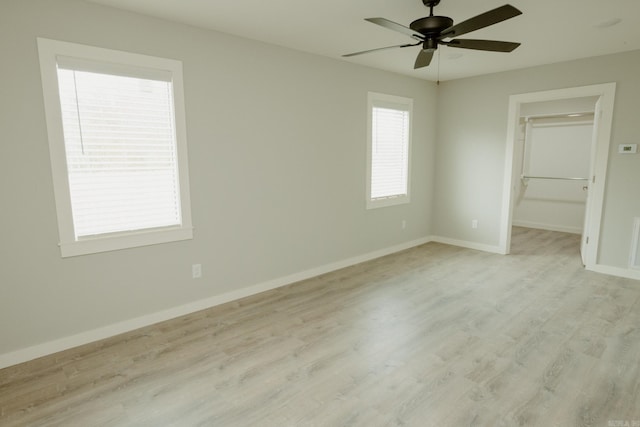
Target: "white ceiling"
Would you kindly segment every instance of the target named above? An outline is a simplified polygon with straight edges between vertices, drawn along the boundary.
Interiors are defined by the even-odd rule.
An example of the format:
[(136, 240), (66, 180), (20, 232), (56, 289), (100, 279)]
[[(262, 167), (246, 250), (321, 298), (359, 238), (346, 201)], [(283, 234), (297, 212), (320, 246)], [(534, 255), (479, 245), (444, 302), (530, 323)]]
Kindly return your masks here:
[(383, 17), (406, 26), (413, 20), (429, 15), (421, 0), (153, 0), (86, 0), (92, 2), (210, 29), (342, 60), (429, 80), (437, 80), (439, 67), (442, 81), (574, 59), (640, 49), (640, 0), (443, 0), (435, 10), (435, 15), (450, 16), (457, 23), (508, 2), (522, 11), (522, 15), (462, 37), (522, 42), (522, 46), (511, 53), (484, 52), (444, 47), (440, 47), (430, 67), (413, 71), (413, 64), (420, 47), (386, 50), (349, 58), (341, 58), (342, 54), (392, 45), (412, 42), (411, 38), (365, 21), (369, 17)]

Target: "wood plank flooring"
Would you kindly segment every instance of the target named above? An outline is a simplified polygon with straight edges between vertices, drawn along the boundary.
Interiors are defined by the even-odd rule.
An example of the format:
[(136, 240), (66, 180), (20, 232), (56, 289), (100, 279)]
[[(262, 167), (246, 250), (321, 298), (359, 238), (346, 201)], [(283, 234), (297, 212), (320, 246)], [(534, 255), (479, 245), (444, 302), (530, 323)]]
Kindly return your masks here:
[(0, 370), (0, 426), (498, 426), (640, 426), (640, 282), (584, 271), (578, 254), (579, 236), (531, 229), (514, 228), (512, 255), (502, 256), (432, 243), (248, 298), (5, 369)]

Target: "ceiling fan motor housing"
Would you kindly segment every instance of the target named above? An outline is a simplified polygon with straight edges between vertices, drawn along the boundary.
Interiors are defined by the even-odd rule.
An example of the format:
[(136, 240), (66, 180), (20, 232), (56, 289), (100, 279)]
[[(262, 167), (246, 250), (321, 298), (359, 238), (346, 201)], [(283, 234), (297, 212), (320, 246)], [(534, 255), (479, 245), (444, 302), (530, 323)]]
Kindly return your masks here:
[(433, 52), (437, 49), (438, 45), (438, 41), (434, 38), (429, 37), (425, 40), (422, 45), (424, 50), (428, 51)]
[(443, 30), (448, 28), (453, 25), (453, 21), (451, 18), (442, 16), (430, 16), (421, 18), (414, 21), (410, 24), (410, 28), (415, 31), (420, 33), (426, 36), (436, 36), (440, 34)]
[(424, 5), (427, 7), (433, 8), (439, 4), (441, 0), (422, 0)]

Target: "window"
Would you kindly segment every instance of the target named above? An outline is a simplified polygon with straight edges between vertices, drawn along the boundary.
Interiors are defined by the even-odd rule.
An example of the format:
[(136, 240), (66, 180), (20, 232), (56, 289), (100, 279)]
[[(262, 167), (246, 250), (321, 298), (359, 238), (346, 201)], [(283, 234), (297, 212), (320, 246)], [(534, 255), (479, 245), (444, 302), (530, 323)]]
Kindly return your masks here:
[(367, 200), (367, 208), (372, 208), (400, 204), (409, 202), (409, 163), (411, 141), (412, 99), (369, 92), (368, 101)]
[(62, 257), (72, 256), (193, 238), (191, 227), (181, 63), (177, 61), (44, 39), (38, 40), (52, 170)]

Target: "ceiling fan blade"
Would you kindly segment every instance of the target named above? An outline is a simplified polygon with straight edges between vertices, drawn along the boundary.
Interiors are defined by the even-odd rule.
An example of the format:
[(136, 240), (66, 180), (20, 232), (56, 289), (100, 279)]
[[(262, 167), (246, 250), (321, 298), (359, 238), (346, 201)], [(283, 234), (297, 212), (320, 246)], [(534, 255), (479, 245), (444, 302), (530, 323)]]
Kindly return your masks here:
[(442, 31), (439, 37), (439, 39), (456, 37), (470, 32), (475, 31), (506, 20), (522, 14), (522, 12), (516, 8), (508, 4), (476, 16)]
[(488, 40), (464, 39), (455, 39), (448, 42), (441, 42), (447, 46), (459, 48), (500, 52), (510, 52), (519, 47), (521, 43), (500, 41)]
[(422, 43), (423, 42), (417, 42), (419, 43), (411, 44), (407, 44), (390, 46), (378, 48), (352, 53), (342, 55), (342, 57), (350, 57), (368, 53), (383, 50), (395, 48), (402, 48), (416, 46)]
[(421, 50), (417, 57), (415, 62), (414, 69), (422, 68), (428, 66), (431, 62), (433, 57), (434, 51), (432, 50), (428, 50), (422, 49), (424, 50)]
[(424, 40), (424, 36), (418, 32), (415, 31), (410, 28), (404, 26), (384, 18), (366, 18), (365, 20), (372, 23), (379, 25), (388, 29), (402, 33), (417, 40)]

